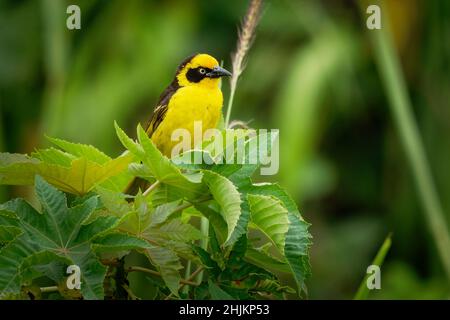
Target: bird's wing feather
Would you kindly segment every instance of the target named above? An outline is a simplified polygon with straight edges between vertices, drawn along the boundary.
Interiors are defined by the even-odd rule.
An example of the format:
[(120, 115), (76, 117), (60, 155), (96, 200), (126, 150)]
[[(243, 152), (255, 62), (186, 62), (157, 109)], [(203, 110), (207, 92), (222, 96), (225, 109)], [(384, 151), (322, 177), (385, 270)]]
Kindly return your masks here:
[[(146, 130), (147, 135), (151, 138), (153, 134), (164, 119), (168, 109), (169, 102), (174, 93), (178, 90), (179, 86), (175, 79), (164, 91), (161, 95), (158, 103), (147, 125)], [(125, 190), (125, 193), (133, 195), (137, 194), (139, 190), (144, 190), (148, 188), (149, 182), (141, 178), (136, 177), (129, 183)]]
[(152, 135), (163, 120), (168, 109), (169, 102), (174, 93), (178, 90), (179, 86), (177, 82), (174, 81), (165, 89), (161, 95), (158, 103), (156, 108), (155, 108), (146, 128), (146, 132), (150, 138)]

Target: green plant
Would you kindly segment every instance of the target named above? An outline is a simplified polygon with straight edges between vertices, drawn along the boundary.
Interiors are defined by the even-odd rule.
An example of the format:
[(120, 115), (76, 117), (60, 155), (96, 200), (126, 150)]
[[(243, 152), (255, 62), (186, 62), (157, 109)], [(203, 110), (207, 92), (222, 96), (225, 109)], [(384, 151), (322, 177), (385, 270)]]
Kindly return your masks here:
[[(387, 254), (388, 253), (392, 243), (392, 238), (391, 234), (389, 234), (384, 241), (382, 245), (379, 249), (372, 263), (372, 265), (378, 266), (380, 269), (383, 264), (385, 258)], [(366, 300), (369, 294), (369, 289), (367, 285), (367, 281), (369, 277), (369, 274), (366, 274), (361, 283), (356, 294), (355, 295), (354, 300)]]
[[(216, 161), (227, 153), (209, 155), (207, 143), (203, 151), (190, 151), (190, 155), (200, 152), (214, 158), (215, 163), (194, 165), (168, 159), (159, 152), (140, 125), (137, 131), (138, 141), (131, 140), (116, 123), (117, 135), (127, 151), (114, 160), (94, 147), (52, 138), (47, 139), (58, 147), (38, 150), (31, 155), (1, 153), (0, 158), (0, 180), (1, 184), (34, 185), (41, 209), (35, 209), (23, 199), (14, 199), (0, 206), (0, 293), (3, 298), (31, 297), (38, 298), (132, 299), (137, 297), (127, 277), (133, 272), (145, 273), (151, 279), (156, 298), (234, 299), (279, 298), (296, 291), (280, 282), (279, 274), (292, 273), (300, 296), (306, 291), (305, 280), (310, 274), (308, 249), (311, 243), (307, 224), (302, 218), (294, 202), (278, 184), (253, 184), (251, 178), (259, 164), (221, 164)], [(120, 193), (133, 176), (143, 177), (153, 184), (146, 190), (133, 197)], [(67, 266), (75, 264), (81, 268), (81, 291), (66, 289)], [(196, 227), (201, 216), (209, 220), (208, 246), (203, 248), (197, 243), (205, 237)], [(152, 266), (128, 264), (130, 252), (137, 252), (145, 256)], [(188, 264), (197, 268), (183, 280), (180, 272)], [(202, 270), (205, 275), (200, 282), (193, 281)], [(46, 283), (51, 285), (44, 288), (40, 283)], [(240, 136), (233, 143), (246, 138)]]
[[(394, 121), (396, 125), (408, 160), (414, 177), (418, 194), (424, 210), (424, 215), (428, 223), (428, 226), (432, 235), (444, 270), (449, 281), (450, 279), (450, 236), (447, 220), (439, 198), (429, 164), (420, 132), (412, 111), (412, 106), (399, 60), (392, 43), (390, 27), (387, 18), (384, 27), (380, 30), (374, 30), (371, 34), (375, 58), (385, 90)], [(384, 1), (377, 1), (377, 4), (381, 6), (385, 9)]]

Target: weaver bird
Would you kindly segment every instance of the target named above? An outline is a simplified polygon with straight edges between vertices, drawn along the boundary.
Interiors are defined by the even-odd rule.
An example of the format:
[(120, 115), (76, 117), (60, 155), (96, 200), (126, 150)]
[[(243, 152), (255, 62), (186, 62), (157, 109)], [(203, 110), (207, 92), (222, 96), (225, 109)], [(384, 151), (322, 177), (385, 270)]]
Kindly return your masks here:
[[(170, 85), (164, 90), (159, 99), (159, 101), (146, 128), (146, 132), (156, 146), (165, 156), (170, 157), (173, 148), (178, 142), (171, 140), (172, 132), (177, 129), (185, 129), (189, 131), (192, 138), (194, 131), (194, 121), (201, 121), (203, 132), (208, 129), (216, 127), (220, 118), (223, 102), (223, 96), (220, 87), (220, 79), (224, 76), (231, 76), (232, 74), (224, 68), (220, 67), (218, 61), (213, 57), (207, 54), (195, 54), (185, 59), (178, 67), (174, 78)], [(143, 179), (135, 178), (127, 188), (126, 193), (131, 194), (136, 194), (139, 188), (143, 189), (148, 185)]]

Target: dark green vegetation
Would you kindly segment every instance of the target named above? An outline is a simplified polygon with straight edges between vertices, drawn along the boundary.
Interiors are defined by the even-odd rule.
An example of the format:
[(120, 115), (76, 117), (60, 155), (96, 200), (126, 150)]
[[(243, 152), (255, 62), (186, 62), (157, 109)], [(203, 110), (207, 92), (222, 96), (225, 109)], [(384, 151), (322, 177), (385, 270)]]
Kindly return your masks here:
[[(143, 272), (155, 277), (147, 285), (146, 292), (154, 292), (154, 298), (234, 299), (279, 298), (296, 290), (280, 283), (276, 273), (290, 273), (294, 278), (299, 296), (306, 292), (305, 280), (310, 274), (308, 249), (311, 243), (307, 225), (290, 196), (277, 184), (253, 184), (250, 178), (259, 165), (245, 164), (215, 164), (228, 153), (214, 155), (215, 163), (208, 165), (175, 165), (158, 151), (142, 128), (138, 127), (138, 142), (133, 141), (116, 125), (118, 137), (129, 151), (113, 160), (92, 146), (71, 143), (57, 139), (49, 139), (61, 149), (51, 148), (38, 150), (30, 157), (18, 154), (0, 153), (0, 176), (5, 184), (33, 184), (40, 204), (40, 212), (22, 199), (14, 199), (0, 206), (0, 295), (5, 298), (26, 297), (41, 297), (50, 289), (38, 287), (39, 281), (52, 280), (51, 285), (60, 296), (52, 293), (51, 298), (79, 297), (79, 291), (68, 289), (66, 267), (77, 264), (81, 271), (81, 294), (84, 299), (123, 298), (136, 298), (135, 289), (128, 279), (130, 272)], [(121, 192), (133, 176), (144, 178), (153, 183), (148, 189), (134, 197), (126, 196)], [(128, 256), (132, 250), (146, 257), (153, 267), (149, 269), (142, 265), (131, 265)], [(207, 218), (211, 229), (203, 233), (191, 224), (201, 217)], [(48, 184), (45, 179), (70, 195), (69, 197)], [(180, 270), (185, 268), (186, 279), (182, 280)], [(238, 138), (226, 147), (240, 143)], [(193, 265), (199, 271), (191, 273)], [(195, 240), (202, 240), (199, 246)]]

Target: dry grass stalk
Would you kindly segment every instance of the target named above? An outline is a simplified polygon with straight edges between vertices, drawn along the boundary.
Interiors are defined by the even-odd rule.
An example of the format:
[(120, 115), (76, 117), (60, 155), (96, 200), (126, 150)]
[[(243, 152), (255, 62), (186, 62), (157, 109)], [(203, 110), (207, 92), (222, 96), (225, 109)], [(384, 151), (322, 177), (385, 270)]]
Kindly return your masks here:
[(233, 75), (230, 79), (230, 95), (228, 103), (225, 125), (227, 127), (229, 123), (233, 100), (238, 80), (240, 76), (245, 68), (245, 59), (254, 39), (256, 28), (260, 17), (263, 0), (251, 0), (251, 1), (245, 16), (241, 27), (238, 31), (238, 41), (236, 50), (232, 56), (232, 71)]

